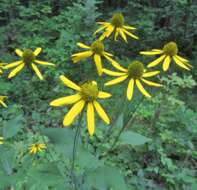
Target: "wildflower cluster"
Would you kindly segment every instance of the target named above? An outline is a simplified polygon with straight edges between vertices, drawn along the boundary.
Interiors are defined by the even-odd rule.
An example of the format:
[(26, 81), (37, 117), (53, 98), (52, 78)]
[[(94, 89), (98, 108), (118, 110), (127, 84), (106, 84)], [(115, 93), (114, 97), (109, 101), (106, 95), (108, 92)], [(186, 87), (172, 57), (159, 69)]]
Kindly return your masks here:
[[(153, 49), (149, 51), (141, 51), (139, 54), (151, 56), (159, 56), (157, 59), (149, 63), (146, 69), (146, 63), (143, 63), (139, 60), (132, 60), (127, 66), (127, 68), (124, 67), (113, 58), (113, 55), (105, 50), (104, 40), (105, 40), (114, 34), (114, 40), (117, 41), (119, 36), (128, 44), (128, 36), (137, 40), (140, 38), (133, 33), (137, 30), (135, 27), (125, 24), (124, 16), (120, 13), (114, 14), (109, 22), (97, 22), (101, 26), (93, 33), (96, 35), (101, 32), (103, 33), (94, 41), (88, 45), (80, 42), (76, 43), (78, 47), (85, 49), (85, 51), (74, 53), (71, 57), (73, 63), (76, 63), (87, 58), (92, 57), (96, 67), (99, 76), (105, 74), (116, 78), (105, 83), (105, 86), (109, 86), (118, 84), (124, 81), (128, 81), (128, 86), (126, 92), (127, 99), (131, 100), (133, 97), (135, 85), (143, 95), (150, 98), (151, 96), (148, 91), (144, 87), (145, 84), (154, 87), (161, 87), (161, 84), (149, 80), (150, 77), (158, 76), (161, 72), (158, 70), (149, 70), (149, 68), (157, 66), (159, 63), (163, 62), (163, 70), (167, 71), (173, 60), (178, 66), (189, 71), (192, 67), (188, 60), (178, 55), (179, 51), (176, 42), (170, 42), (164, 45), (162, 49)], [(73, 105), (65, 116), (63, 122), (64, 127), (70, 126), (78, 115), (86, 108), (87, 118), (87, 126), (89, 134), (92, 136), (95, 131), (95, 110), (100, 117), (106, 124), (110, 124), (110, 120), (104, 109), (100, 104), (99, 99), (106, 99), (112, 96), (110, 93), (101, 91), (98, 86), (96, 81), (86, 81), (80, 84), (77, 84), (73, 82), (65, 76), (61, 74), (60, 79), (64, 85), (76, 91), (76, 93), (72, 95), (59, 98), (50, 102), (50, 105), (56, 107)], [(20, 60), (7, 64), (4, 63), (0, 64), (0, 74), (3, 74), (3, 70), (12, 69), (7, 78), (13, 78), (25, 67), (31, 68), (36, 74), (40, 80), (43, 80), (44, 78), (37, 66), (39, 65), (54, 66), (53, 63), (42, 61), (37, 58), (42, 49), (37, 47), (34, 51), (28, 49), (22, 50), (16, 48), (15, 53), (19, 56)], [(46, 145), (41, 143), (33, 144), (29, 147), (29, 152), (33, 154), (41, 152), (46, 149)], [(103, 63), (105, 58), (115, 70), (111, 70), (106, 68)], [(4, 101), (8, 96), (0, 96), (0, 104), (5, 107), (7, 107)], [(1, 145), (4, 139), (1, 137), (1, 141)]]

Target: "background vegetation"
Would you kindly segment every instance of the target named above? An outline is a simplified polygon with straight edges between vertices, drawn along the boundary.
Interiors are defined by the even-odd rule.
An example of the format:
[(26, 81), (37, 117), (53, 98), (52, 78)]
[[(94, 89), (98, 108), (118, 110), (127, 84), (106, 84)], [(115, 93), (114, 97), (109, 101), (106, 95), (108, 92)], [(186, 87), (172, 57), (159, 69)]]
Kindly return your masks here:
[[(28, 71), (24, 71), (11, 80), (7, 80), (6, 73), (0, 79), (0, 94), (9, 96), (7, 109), (0, 108), (0, 136), (5, 137), (5, 144), (0, 146), (0, 190), (10, 189), (21, 190), (73, 190), (73, 181), (79, 190), (145, 190), (149, 189), (164, 190), (197, 190), (197, 184), (196, 172), (197, 166), (197, 114), (196, 88), (197, 70), (196, 64), (197, 58), (197, 2), (193, 0), (97, 0), (28, 0), (0, 0), (0, 61), (8, 63), (18, 59), (14, 53), (15, 48), (31, 48), (42, 47), (44, 51), (41, 56), (42, 59), (56, 64), (56, 68), (43, 68), (45, 80), (40, 82), (35, 75), (31, 75)], [(74, 136), (76, 125), (68, 129), (61, 129), (63, 116), (67, 112), (67, 108), (59, 109), (54, 109), (49, 106), (49, 102), (53, 99), (73, 92), (61, 85), (58, 78), (61, 73), (76, 82), (96, 79), (101, 87), (108, 77), (98, 77), (94, 66), (90, 60), (73, 65), (70, 58), (71, 54), (78, 51), (76, 42), (82, 42), (91, 43), (94, 38), (92, 34), (97, 27), (95, 22), (109, 19), (114, 12), (123, 12), (127, 23), (138, 28), (137, 33), (140, 38), (139, 42), (129, 38), (129, 43), (107, 41), (105, 45), (107, 50), (115, 56), (123, 65), (137, 58), (147, 63), (147, 58), (139, 56), (138, 52), (145, 49), (160, 48), (168, 41), (176, 41), (182, 54), (189, 59), (194, 67), (190, 73), (173, 66), (168, 73), (162, 73), (160, 80), (166, 85), (161, 90), (153, 91), (154, 97), (150, 100), (142, 98), (137, 92), (133, 101), (127, 103), (125, 112), (119, 112), (123, 101), (124, 86), (104, 89), (113, 93), (114, 97), (104, 105), (112, 120), (112, 126), (105, 126), (102, 122), (97, 124), (96, 133), (92, 139), (88, 136), (85, 119), (81, 128), (81, 133), (76, 154), (75, 175), (72, 181), (70, 175), (70, 170), (72, 161)], [(47, 151), (32, 157), (28, 152), (28, 145), (38, 141), (47, 143)], [(128, 124), (115, 146), (111, 147), (115, 137), (122, 126)]]

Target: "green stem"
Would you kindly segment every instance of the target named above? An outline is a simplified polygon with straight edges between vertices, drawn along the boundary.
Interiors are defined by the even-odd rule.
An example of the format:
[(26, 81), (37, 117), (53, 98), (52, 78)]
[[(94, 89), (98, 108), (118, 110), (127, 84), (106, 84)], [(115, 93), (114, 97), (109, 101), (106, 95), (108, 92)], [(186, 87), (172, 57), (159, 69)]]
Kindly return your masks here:
[(76, 129), (74, 140), (73, 145), (72, 160), (71, 173), (71, 177), (74, 187), (75, 190), (77, 190), (77, 186), (76, 179), (74, 172), (75, 160), (77, 147), (78, 141), (78, 139), (80, 135), (80, 125), (82, 120), (83, 112), (82, 112), (79, 119), (77, 128)]
[(144, 100), (144, 96), (142, 96), (142, 97), (138, 103), (135, 107), (135, 108), (128, 120), (128, 122), (127, 120), (124, 126), (123, 124), (123, 126), (118, 133), (113, 142), (111, 146), (108, 151), (107, 151), (100, 156), (100, 158), (101, 158), (107, 155), (107, 153), (111, 152), (115, 146), (118, 141), (121, 134), (129, 125), (133, 120), (134, 118), (134, 116), (140, 106), (143, 102)]

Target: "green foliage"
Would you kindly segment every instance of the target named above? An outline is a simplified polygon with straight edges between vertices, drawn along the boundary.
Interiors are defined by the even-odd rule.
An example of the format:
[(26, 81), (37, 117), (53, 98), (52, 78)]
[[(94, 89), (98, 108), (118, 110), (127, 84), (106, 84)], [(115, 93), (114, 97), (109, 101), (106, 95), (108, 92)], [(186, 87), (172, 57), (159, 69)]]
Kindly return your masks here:
[[(197, 21), (196, 2), (188, 0), (158, 1), (154, 0), (112, 1), (91, 0), (29, 1), (19, 0), (13, 1), (1, 0), (0, 5), (0, 61), (9, 63), (18, 59), (14, 54), (14, 48), (30, 48), (43, 47), (43, 52), (39, 58), (56, 64), (55, 68), (41, 68), (44, 75), (45, 81), (40, 81), (26, 69), (13, 79), (7, 80), (7, 70), (0, 79), (0, 95), (8, 95), (8, 108), (0, 108), (0, 136), (5, 137), (5, 143), (0, 146), (0, 190), (26, 190), (68, 190), (145, 190), (149, 189), (164, 190), (193, 190), (197, 189), (196, 170), (197, 159), (196, 142), (197, 133), (196, 96), (196, 84), (197, 70), (195, 65), (197, 54), (196, 33)], [(165, 85), (162, 89), (154, 91), (152, 99), (142, 99), (138, 92), (135, 92), (133, 101), (125, 103), (125, 88), (118, 86), (105, 91), (110, 91), (113, 95), (110, 101), (106, 103), (105, 107), (111, 118), (111, 126), (106, 126), (102, 123), (97, 123), (94, 137), (88, 137), (85, 119), (80, 123), (80, 136), (77, 142), (74, 169), (75, 176), (71, 173), (73, 161), (73, 150), (75, 135), (75, 131), (78, 126), (77, 121), (69, 128), (62, 128), (62, 118), (69, 108), (53, 109), (48, 104), (54, 98), (72, 94), (72, 90), (70, 90), (63, 85), (59, 85), (59, 75), (64, 74), (76, 82), (97, 79), (101, 88), (108, 77), (97, 77), (95, 66), (90, 58), (78, 64), (72, 64), (70, 57), (72, 53), (77, 52), (76, 42), (86, 42), (90, 45), (95, 38), (92, 34), (97, 27), (95, 22), (109, 19), (114, 12), (123, 12), (127, 24), (137, 27), (137, 33), (140, 37), (140, 41), (129, 40), (129, 44), (125, 44), (120, 41), (114, 42), (108, 39), (105, 43), (106, 50), (114, 54), (115, 59), (126, 65), (137, 58), (147, 64), (152, 58), (139, 57), (138, 51), (146, 49), (161, 48), (163, 43), (171, 40), (176, 41), (182, 54), (189, 59), (194, 67), (190, 73), (184, 74), (182, 70), (172, 66), (170, 73), (161, 73), (161, 78), (157, 78)], [(37, 142), (46, 143), (46, 150), (36, 155), (29, 155), (28, 146)], [(121, 128), (127, 126), (115, 143), (114, 142)], [(104, 62), (105, 67), (111, 67)]]

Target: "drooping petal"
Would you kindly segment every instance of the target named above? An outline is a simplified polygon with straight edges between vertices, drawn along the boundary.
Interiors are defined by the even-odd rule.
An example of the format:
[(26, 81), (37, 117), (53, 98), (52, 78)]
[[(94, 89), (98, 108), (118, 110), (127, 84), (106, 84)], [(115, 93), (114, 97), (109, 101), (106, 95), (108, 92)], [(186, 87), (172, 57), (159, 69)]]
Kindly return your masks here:
[(180, 60), (180, 61), (184, 62), (188, 62), (190, 61), (178, 55), (176, 55), (174, 56)]
[(119, 35), (119, 33), (116, 29), (114, 36), (114, 39), (116, 42)]
[(89, 102), (87, 106), (87, 119), (88, 131), (91, 137), (94, 133), (95, 127), (94, 110), (93, 103), (91, 102)]
[(101, 76), (103, 72), (101, 59), (100, 55), (96, 54), (94, 56), (94, 61), (96, 65), (97, 71), (99, 76)]
[(80, 91), (81, 89), (79, 86), (67, 78), (63, 75), (62, 76), (61, 74), (60, 79), (66, 86), (75, 90)]
[(112, 25), (108, 25), (106, 29), (105, 28), (105, 32), (99, 37), (99, 40), (102, 40), (106, 38), (107, 37), (109, 37), (114, 30), (116, 28)]
[(8, 78), (11, 78), (15, 76), (18, 72), (22, 70), (25, 65), (26, 64), (22, 63), (14, 69), (9, 73)]
[(33, 70), (34, 70), (36, 74), (39, 78), (41, 80), (43, 80), (44, 79), (40, 71), (36, 65), (32, 63), (31, 65)]
[(13, 62), (8, 64), (2, 67), (5, 69), (7, 69), (15, 67), (23, 63), (23, 61), (21, 60), (19, 61)]
[(135, 80), (136, 84), (138, 88), (141, 92), (143, 94), (147, 97), (150, 98), (151, 96), (144, 88), (139, 80)]
[(145, 79), (141, 78), (142, 81), (150, 86), (158, 87), (162, 87), (164, 85), (156, 83)]
[(120, 64), (105, 54), (104, 53), (104, 57), (117, 69), (124, 72), (127, 72), (127, 69), (123, 68)]
[(170, 68), (169, 67), (171, 60), (170, 56), (168, 56), (164, 59), (163, 66), (163, 70), (166, 71)]
[(147, 78), (145, 77), (150, 77), (158, 75), (160, 72), (161, 71), (149, 71), (151, 72), (145, 72), (143, 75), (143, 77)]
[(153, 67), (157, 65), (161, 62), (163, 61), (163, 60), (166, 56), (167, 55), (163, 55), (161, 56), (155, 60), (149, 63), (147, 67), (149, 67), (147, 68)]
[(127, 90), (127, 96), (128, 100), (131, 100), (133, 96), (134, 86), (134, 80), (132, 79), (130, 79)]
[(55, 64), (43, 61), (37, 60), (34, 61), (34, 62), (41, 65), (54, 66), (55, 66)]
[(122, 82), (127, 79), (128, 75), (123, 75), (125, 76), (122, 76), (112, 80), (105, 83), (105, 86), (109, 86), (117, 84)]
[(174, 56), (173, 57), (173, 58), (176, 64), (181, 67), (187, 70), (190, 70), (190, 68), (188, 68), (184, 62), (182, 62)]
[(79, 101), (73, 105), (71, 109), (69, 111), (65, 116), (63, 121), (63, 125), (65, 126), (69, 126), (71, 123), (72, 125), (72, 123), (79, 113), (81, 113), (82, 109), (83, 110), (85, 103), (85, 101), (83, 100), (81, 100)]
[(90, 49), (90, 46), (88, 46), (83, 43), (78, 42), (77, 45), (78, 46), (85, 49)]
[(110, 123), (110, 120), (108, 116), (100, 104), (100, 103), (95, 100), (93, 103), (96, 110), (98, 114), (105, 123), (108, 124)]
[(39, 55), (42, 50), (43, 49), (39, 47), (35, 49), (34, 54), (35, 56)]
[(104, 54), (108, 56), (113, 57), (113, 54), (109, 53), (105, 51), (104, 50)]
[(87, 51), (86, 51), (78, 53), (72, 55), (72, 59), (74, 63), (76, 63), (81, 60), (86, 58), (92, 56), (93, 52), (89, 50)]
[(51, 102), (50, 101), (50, 106), (62, 106), (71, 104), (75, 103), (81, 99), (81, 96), (78, 94), (74, 94), (76, 95), (72, 95), (56, 99)]
[(123, 28), (130, 30), (136, 30), (137, 28), (129, 26), (124, 25)]
[(113, 96), (109, 93), (101, 91), (99, 91), (98, 96), (98, 98), (105, 99), (110, 97)]
[(151, 51), (140, 51), (140, 54), (145, 55), (151, 55), (149, 56), (154, 55), (158, 55), (163, 53), (163, 51), (162, 50), (158, 51), (153, 50)]
[(22, 51), (19, 49), (15, 49), (15, 52), (18, 56), (22, 57), (23, 55), (23, 51)]
[(135, 35), (130, 32), (129, 32), (125, 29), (123, 29), (123, 33), (124, 32), (129, 36), (135, 39), (139, 39), (139, 37)]
[(7, 106), (4, 102), (5, 101), (0, 100), (0, 104), (4, 107), (8, 107)]
[(102, 26), (100, 26), (94, 33), (94, 35), (103, 30), (108, 26), (106, 25)]
[(103, 72), (108, 75), (113, 76), (121, 76), (125, 75), (125, 72), (117, 72), (106, 69), (103, 69)]
[(120, 28), (116, 30), (120, 33), (120, 34), (122, 38), (123, 38), (126, 43), (128, 43), (127, 38), (125, 34), (123, 29)]

